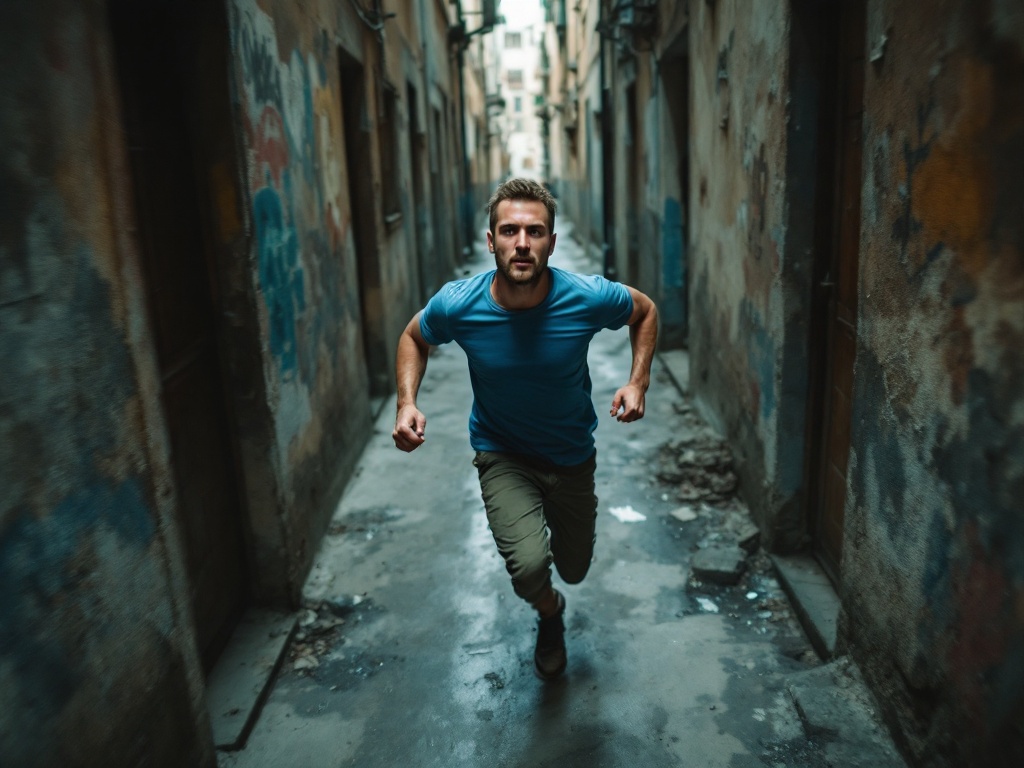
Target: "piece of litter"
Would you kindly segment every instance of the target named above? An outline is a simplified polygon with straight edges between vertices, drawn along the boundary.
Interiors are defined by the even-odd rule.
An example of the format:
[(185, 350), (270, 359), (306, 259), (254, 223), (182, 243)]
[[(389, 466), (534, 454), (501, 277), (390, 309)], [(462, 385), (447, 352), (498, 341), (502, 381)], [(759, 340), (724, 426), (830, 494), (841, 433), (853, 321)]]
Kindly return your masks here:
[(697, 597), (696, 600), (701, 609), (710, 613), (719, 613), (719, 608), (712, 600), (702, 597)]
[(682, 522), (688, 522), (697, 519), (697, 512), (691, 508), (686, 506), (682, 506), (670, 512), (671, 516)]
[(468, 655), (482, 655), (491, 653), (493, 649), (483, 649), (479, 650), (468, 651)]
[(749, 600), (753, 600), (757, 599), (758, 595), (758, 593), (754, 591), (753, 591), (746, 593), (745, 597)]
[(646, 520), (646, 516), (638, 512), (631, 506), (625, 506), (623, 507), (610, 507), (608, 511), (621, 522), (627, 523), (630, 522), (638, 522)]

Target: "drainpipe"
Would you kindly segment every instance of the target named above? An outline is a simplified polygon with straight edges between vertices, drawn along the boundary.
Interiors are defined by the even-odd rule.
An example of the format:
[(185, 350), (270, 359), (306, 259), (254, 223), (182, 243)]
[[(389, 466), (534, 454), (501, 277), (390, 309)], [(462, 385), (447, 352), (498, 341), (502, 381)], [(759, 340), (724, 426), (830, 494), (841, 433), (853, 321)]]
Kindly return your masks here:
[(606, 41), (600, 30), (604, 29), (606, 0), (601, 0), (599, 4), (598, 34), (599, 38), (599, 56), (601, 103), (602, 171), (602, 233), (603, 237), (602, 252), (603, 270), (605, 277), (611, 280), (616, 279), (616, 272), (614, 246), (614, 226), (612, 222), (614, 194), (614, 146), (612, 102), (606, 71)]

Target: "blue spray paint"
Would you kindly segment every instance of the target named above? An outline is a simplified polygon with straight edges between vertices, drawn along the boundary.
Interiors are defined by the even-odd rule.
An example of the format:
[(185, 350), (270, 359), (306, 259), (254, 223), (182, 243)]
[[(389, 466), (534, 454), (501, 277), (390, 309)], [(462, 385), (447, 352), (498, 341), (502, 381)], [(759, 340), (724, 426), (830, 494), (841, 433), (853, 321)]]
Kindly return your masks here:
[(305, 309), (305, 301), (302, 271), (298, 263), (297, 244), (294, 229), (286, 223), (280, 197), (274, 187), (268, 186), (258, 191), (253, 199), (255, 226), (258, 247), (259, 277), (268, 311), (270, 331), (270, 349), (278, 360), (282, 372), (286, 379), (296, 371), (297, 363), (296, 314)]
[(775, 346), (771, 337), (765, 328), (760, 314), (753, 306), (748, 299), (744, 299), (741, 304), (740, 315), (741, 328), (748, 334), (748, 364), (751, 376), (755, 377), (759, 388), (760, 410), (760, 420), (766, 422), (773, 417), (776, 409), (775, 378), (776, 374)]

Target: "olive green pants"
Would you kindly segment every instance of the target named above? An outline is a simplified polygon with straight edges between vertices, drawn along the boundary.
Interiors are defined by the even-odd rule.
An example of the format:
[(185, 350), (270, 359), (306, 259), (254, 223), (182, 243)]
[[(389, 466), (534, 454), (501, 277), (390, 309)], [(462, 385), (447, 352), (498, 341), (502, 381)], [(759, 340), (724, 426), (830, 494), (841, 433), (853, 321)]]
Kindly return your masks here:
[(544, 594), (551, 581), (550, 565), (554, 563), (559, 575), (566, 583), (575, 584), (583, 580), (590, 566), (594, 548), (597, 501), (594, 479), (596, 453), (582, 464), (566, 467), (549, 464), (523, 455), (492, 452), (477, 452), (473, 462), (477, 469), (490, 529), (510, 575), (515, 593), (532, 605)]

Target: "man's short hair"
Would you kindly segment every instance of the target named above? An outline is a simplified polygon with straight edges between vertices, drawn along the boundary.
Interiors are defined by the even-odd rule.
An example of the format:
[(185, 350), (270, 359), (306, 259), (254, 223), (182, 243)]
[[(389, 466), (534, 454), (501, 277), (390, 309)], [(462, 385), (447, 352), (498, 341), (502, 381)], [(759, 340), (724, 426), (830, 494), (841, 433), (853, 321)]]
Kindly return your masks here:
[(548, 189), (541, 184), (531, 179), (523, 178), (514, 178), (504, 182), (498, 186), (488, 203), (489, 221), (490, 232), (494, 232), (497, 220), (497, 209), (500, 202), (508, 200), (534, 201), (543, 203), (548, 210), (548, 228), (553, 233), (557, 202)]

